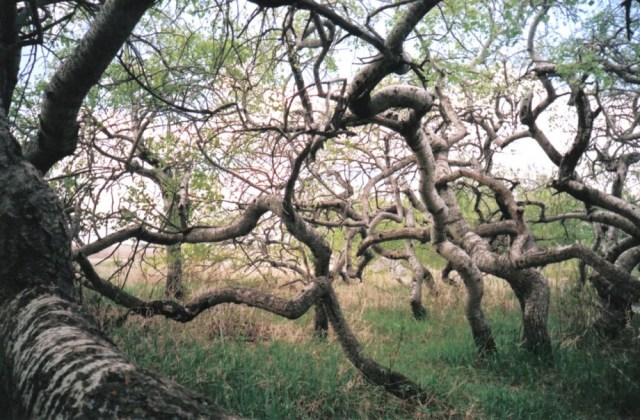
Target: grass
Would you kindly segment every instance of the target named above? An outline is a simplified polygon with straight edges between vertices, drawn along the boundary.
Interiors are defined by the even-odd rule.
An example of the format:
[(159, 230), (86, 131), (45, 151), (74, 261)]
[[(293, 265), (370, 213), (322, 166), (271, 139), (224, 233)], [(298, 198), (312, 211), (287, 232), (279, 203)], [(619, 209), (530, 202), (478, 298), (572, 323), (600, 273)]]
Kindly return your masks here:
[[(631, 418), (640, 416), (637, 406), (640, 395), (639, 327), (636, 320), (617, 342), (605, 343), (593, 337), (588, 326), (595, 315), (592, 305), (593, 297), (588, 289), (578, 294), (555, 286), (549, 327), (554, 343), (554, 359), (552, 364), (540, 362), (517, 346), (521, 333), (519, 308), (510, 291), (498, 280), (488, 280), (484, 307), (499, 346), (498, 354), (478, 360), (463, 311), (464, 289), (439, 284), (439, 296), (427, 298), (428, 319), (422, 323), (410, 317), (407, 289), (395, 282), (379, 279), (357, 286), (335, 285), (346, 315), (369, 356), (417, 381), (436, 397), (432, 405), (412, 406), (371, 385), (350, 365), (333, 339), (323, 342), (310, 338), (312, 313), (296, 321), (283, 320), (264, 312), (238, 305), (218, 306), (186, 325), (160, 319), (130, 318), (122, 327), (112, 327), (109, 332), (118, 346), (133, 360), (211, 398), (218, 404), (239, 415), (255, 418), (525, 418), (566, 419)], [(116, 316), (121, 312), (104, 302), (95, 308), (102, 319)], [(145, 294), (145, 285), (131, 285), (134, 292)], [(296, 290), (277, 290), (279, 294), (294, 295)]]

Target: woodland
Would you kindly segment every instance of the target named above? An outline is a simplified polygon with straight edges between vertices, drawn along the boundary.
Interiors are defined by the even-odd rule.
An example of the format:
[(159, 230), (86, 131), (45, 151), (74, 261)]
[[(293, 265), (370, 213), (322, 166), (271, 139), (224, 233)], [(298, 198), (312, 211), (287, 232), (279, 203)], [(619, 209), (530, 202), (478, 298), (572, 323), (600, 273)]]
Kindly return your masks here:
[[(467, 352), (448, 360), (489, 382), (492, 368), (531, 377), (531, 388), (575, 395), (577, 417), (634, 417), (633, 395), (640, 395), (640, 326), (633, 314), (640, 312), (640, 181), (636, 163), (640, 162), (640, 2), (628, 0), (483, 0), (475, 2), (427, 0), (157, 0), (0, 0), (0, 407), (9, 418), (99, 418), (364, 417), (531, 417), (554, 414), (531, 411), (492, 411), (495, 407), (458, 404), (458, 385), (426, 379), (422, 371), (429, 351)], [(266, 359), (301, 357), (308, 375), (286, 366), (275, 373), (262, 361), (249, 372), (263, 401), (250, 408), (234, 403), (238, 384), (214, 392), (180, 380), (180, 375), (143, 362), (155, 349), (139, 350), (153, 328), (154, 340), (173, 340), (191, 325), (216, 326), (206, 351), (222, 360), (224, 350), (238, 354), (235, 364), (262, 360), (254, 342), (265, 334), (254, 327), (266, 319), (296, 345)], [(299, 376), (337, 376), (346, 368), (350, 379), (324, 392), (327, 408), (256, 381), (261, 369), (288, 382)], [(366, 408), (327, 411), (331, 400), (371, 397)], [(593, 396), (563, 382), (562, 367), (594, 389)], [(593, 362), (566, 362), (571, 350)], [(434, 336), (458, 335), (456, 341), (438, 343)], [(523, 386), (515, 379), (500, 397)], [(240, 333), (227, 337), (230, 318)], [(597, 364), (612, 363), (601, 376)], [(203, 382), (223, 383), (221, 374)], [(177, 340), (170, 353), (182, 354)]]

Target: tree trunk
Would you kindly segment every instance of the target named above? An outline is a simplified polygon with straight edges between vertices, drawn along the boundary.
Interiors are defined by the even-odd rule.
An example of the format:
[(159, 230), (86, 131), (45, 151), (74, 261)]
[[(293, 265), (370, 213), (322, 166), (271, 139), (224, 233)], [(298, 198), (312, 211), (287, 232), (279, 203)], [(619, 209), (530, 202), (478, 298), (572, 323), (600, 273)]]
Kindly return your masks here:
[(315, 305), (314, 326), (314, 337), (322, 339), (326, 339), (328, 334), (329, 322), (326, 312), (323, 306), (319, 305)]
[(206, 399), (125, 360), (112, 343), (98, 331), (94, 323), (85, 315), (80, 307), (70, 302), (53, 288), (30, 287), (0, 305), (0, 319), (4, 320), (0, 327), (0, 396), (0, 412), (9, 418), (89, 418), (93, 416), (127, 418), (183, 418), (200, 416), (210, 418), (230, 418), (228, 414)]
[(623, 289), (618, 290), (613, 284), (601, 275), (595, 274), (588, 278), (596, 290), (600, 298), (601, 305), (599, 317), (595, 322), (594, 327), (597, 333), (609, 339), (614, 339), (618, 337), (623, 329), (627, 326), (632, 313), (631, 308), (633, 300), (630, 296), (634, 295)]
[(465, 280), (465, 284), (467, 293), (467, 300), (465, 308), (465, 313), (472, 331), (473, 338), (480, 355), (490, 352), (494, 352), (497, 346), (493, 337), (491, 329), (484, 315), (481, 305), (483, 294), (483, 281), (470, 280), (470, 281)]
[(425, 320), (427, 317), (427, 312), (426, 308), (422, 305), (422, 282), (423, 276), (419, 276), (414, 273), (412, 280), (410, 296), (410, 304), (413, 316), (417, 320)]
[[(408, 257), (408, 261), (412, 270), (412, 280), (410, 292), (410, 306), (415, 320), (425, 320), (427, 316), (427, 311), (422, 302), (422, 284), (425, 279), (432, 279), (431, 273), (421, 264), (417, 257), (415, 247), (412, 240), (405, 240), (405, 251)], [(415, 217), (413, 209), (409, 209), (405, 215), (406, 221), (405, 226), (409, 228), (415, 228), (416, 224)], [(396, 182), (394, 183), (396, 190), (396, 201), (399, 208), (403, 208)]]
[(167, 417), (182, 418), (189, 416), (224, 418), (228, 415), (208, 401), (127, 361), (109, 340), (102, 336), (95, 325), (72, 300), (74, 294), (70, 242), (61, 206), (55, 194), (43, 180), (38, 171), (22, 157), (19, 146), (9, 133), (4, 113), (0, 108), (0, 259), (0, 349), (0, 413), (11, 418), (87, 418), (91, 416), (129, 418)]
[(549, 288), (538, 284), (533, 284), (530, 291), (524, 301), (523, 316), (523, 343), (525, 348), (537, 355), (542, 356), (550, 356), (552, 352), (551, 340), (548, 332), (547, 325), (549, 305)]
[(182, 259), (182, 252), (180, 243), (173, 245), (169, 245), (166, 247), (167, 257), (167, 274), (165, 286), (165, 292), (166, 296), (179, 299), (184, 298), (183, 270)]
[(466, 253), (462, 249), (447, 241), (445, 241), (436, 247), (437, 252), (448, 260), (462, 278), (467, 292), (467, 299), (465, 309), (465, 313), (471, 328), (474, 341), (481, 356), (482, 355), (496, 350), (496, 344), (492, 334), (492, 331), (484, 315), (482, 308), (482, 302), (484, 291), (484, 284), (482, 274)]
[[(183, 257), (180, 243), (165, 246), (167, 271), (165, 285), (165, 294), (167, 297), (181, 299), (184, 295), (183, 270)], [(158, 184), (163, 191), (163, 204), (167, 219), (167, 224), (164, 228), (169, 232), (178, 232), (182, 229), (187, 229), (187, 222), (186, 217), (181, 217), (180, 210), (180, 194), (172, 192), (165, 177), (172, 181), (175, 176), (173, 171), (166, 169)]]
[(622, 330), (625, 328), (629, 321), (631, 314), (630, 305), (624, 305), (622, 302), (610, 301), (602, 303), (602, 307), (600, 310), (600, 315), (594, 325), (596, 332), (609, 339), (613, 339), (618, 338)]
[(412, 269), (412, 281), (410, 291), (410, 304), (414, 318), (417, 320), (424, 320), (427, 316), (427, 311), (422, 302), (422, 287), (424, 279), (431, 275), (424, 268), (417, 259), (413, 247), (412, 241), (408, 240), (405, 246), (407, 250), (414, 251), (409, 253), (409, 259)]
[(551, 340), (548, 331), (547, 326), (550, 296), (550, 291), (548, 283), (545, 277), (535, 269), (527, 269), (523, 270), (514, 270), (511, 274), (504, 276), (511, 286), (519, 301), (521, 307), (523, 320), (523, 344), (526, 349), (541, 357), (546, 357), (551, 356), (552, 352)]

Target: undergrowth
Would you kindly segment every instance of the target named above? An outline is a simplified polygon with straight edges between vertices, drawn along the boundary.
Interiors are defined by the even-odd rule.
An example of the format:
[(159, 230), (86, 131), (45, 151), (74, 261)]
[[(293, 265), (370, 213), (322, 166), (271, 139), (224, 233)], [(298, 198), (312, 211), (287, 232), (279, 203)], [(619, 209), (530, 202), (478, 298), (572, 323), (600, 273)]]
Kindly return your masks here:
[[(312, 313), (294, 321), (283, 320), (264, 312), (239, 305), (224, 305), (210, 310), (186, 325), (160, 319), (144, 319), (132, 316), (121, 326), (106, 321), (121, 317), (124, 312), (103, 301), (92, 307), (116, 343), (131, 359), (204, 395), (236, 414), (253, 418), (497, 418), (591, 419), (632, 418), (639, 415), (640, 379), (639, 324), (635, 319), (618, 340), (608, 343), (594, 335), (589, 326), (596, 315), (592, 293), (588, 288), (579, 292), (554, 286), (549, 326), (554, 344), (553, 362), (537, 360), (518, 345), (521, 334), (519, 306), (507, 287), (497, 280), (488, 280), (484, 307), (499, 346), (497, 354), (478, 359), (464, 315), (464, 289), (439, 284), (439, 295), (427, 297), (428, 318), (425, 322), (411, 319), (407, 288), (395, 282), (379, 279), (357, 286), (336, 285), (339, 297), (353, 329), (364, 345), (367, 355), (419, 382), (434, 398), (432, 405), (417, 406), (401, 401), (369, 383), (350, 365), (333, 339), (323, 342), (311, 338)], [(133, 285), (133, 291), (144, 294), (145, 286)]]

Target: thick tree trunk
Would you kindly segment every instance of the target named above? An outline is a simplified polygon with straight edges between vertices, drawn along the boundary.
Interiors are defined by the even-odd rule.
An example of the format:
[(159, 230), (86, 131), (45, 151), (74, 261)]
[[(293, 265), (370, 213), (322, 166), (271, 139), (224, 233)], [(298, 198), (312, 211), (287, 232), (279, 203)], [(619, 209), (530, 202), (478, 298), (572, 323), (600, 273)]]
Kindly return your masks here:
[(94, 324), (77, 305), (70, 302), (53, 289), (42, 287), (31, 287), (0, 305), (0, 317), (3, 321), (0, 327), (0, 412), (9, 418), (88, 418), (93, 416), (127, 418), (184, 418), (196, 416), (211, 418), (229, 418), (228, 414), (207, 400), (182, 387), (128, 362), (108, 339), (101, 335)]
[(526, 269), (524, 270), (514, 270), (510, 273), (506, 274), (504, 277), (510, 284), (519, 301), (521, 307), (523, 320), (523, 344), (526, 349), (541, 357), (549, 357), (552, 353), (551, 341), (547, 327), (550, 297), (550, 291), (548, 282), (544, 276), (535, 269)]
[(482, 274), (464, 251), (450, 242), (446, 241), (438, 245), (437, 251), (447, 259), (462, 278), (467, 292), (467, 299), (465, 309), (465, 313), (471, 328), (473, 338), (480, 355), (495, 351), (496, 345), (491, 329), (484, 315), (482, 308), (482, 301), (484, 293), (484, 284)]
[(594, 327), (597, 333), (609, 339), (614, 339), (618, 337), (623, 329), (627, 326), (632, 314), (631, 308), (633, 300), (633, 293), (617, 288), (601, 275), (595, 274), (588, 278), (594, 286), (600, 298), (601, 305), (599, 317), (595, 322)]
[(523, 344), (526, 349), (540, 356), (548, 356), (552, 354), (551, 340), (548, 331), (547, 327), (549, 304), (549, 289), (547, 285), (533, 284), (523, 303)]
[(22, 157), (19, 146), (9, 133), (4, 113), (0, 108), (0, 257), (2, 261), (0, 270), (0, 413), (11, 418), (83, 418), (92, 416), (130, 418), (203, 416), (223, 418), (227, 414), (208, 401), (127, 361), (109, 340), (101, 335), (95, 325), (72, 300), (74, 275), (71, 260), (70, 242), (61, 206), (53, 191), (42, 179), (37, 170)]

